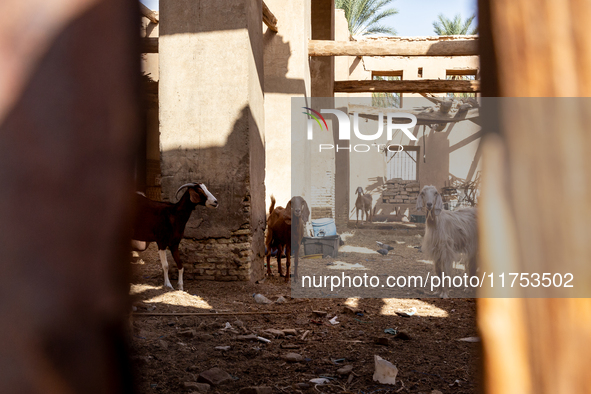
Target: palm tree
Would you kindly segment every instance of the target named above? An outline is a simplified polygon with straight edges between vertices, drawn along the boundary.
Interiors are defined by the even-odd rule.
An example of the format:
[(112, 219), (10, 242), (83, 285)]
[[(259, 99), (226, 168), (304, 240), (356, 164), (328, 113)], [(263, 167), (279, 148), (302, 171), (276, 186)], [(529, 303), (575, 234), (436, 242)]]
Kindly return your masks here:
[(460, 14), (457, 14), (452, 20), (446, 17), (442, 14), (439, 14), (438, 21), (433, 22), (434, 32), (438, 35), (456, 35), (477, 34), (478, 27), (473, 28), (468, 34), (468, 32), (472, 23), (475, 18), (474, 14), (463, 22)]
[(359, 35), (366, 35), (376, 33), (383, 33), (392, 35), (396, 35), (396, 31), (392, 28), (381, 25), (378, 22), (387, 17), (397, 14), (398, 10), (393, 7), (382, 9), (394, 0), (335, 0), (335, 8), (342, 9), (345, 11), (345, 16), (347, 20), (350, 34), (354, 36)]

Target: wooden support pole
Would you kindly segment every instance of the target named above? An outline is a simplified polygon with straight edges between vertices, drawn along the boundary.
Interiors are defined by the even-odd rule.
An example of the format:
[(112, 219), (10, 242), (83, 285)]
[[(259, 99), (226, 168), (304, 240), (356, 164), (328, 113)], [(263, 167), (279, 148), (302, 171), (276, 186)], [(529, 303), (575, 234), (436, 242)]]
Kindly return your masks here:
[[(573, 273), (576, 284), (570, 291), (582, 298), (485, 298), (478, 300), (478, 323), (483, 342), (484, 392), (490, 394), (542, 394), (559, 393), (580, 394), (589, 392), (591, 385), (591, 298), (586, 298), (591, 284), (591, 244), (589, 235), (591, 182), (591, 135), (588, 129), (590, 109), (591, 77), (587, 71), (591, 65), (591, 36), (585, 34), (591, 24), (591, 3), (574, 0), (547, 2), (536, 0), (479, 0), (479, 30), (484, 44), (482, 58), (483, 97), (502, 96), (495, 105), (482, 105), (489, 119), (482, 145), (483, 156), (481, 196), (479, 202), (480, 272), (516, 272), (522, 277), (536, 273)], [(547, 287), (538, 297), (551, 297), (565, 287)], [(514, 287), (517, 297), (534, 288), (522, 285)]]
[(448, 36), (442, 37), (411, 38), (379, 40), (349, 41), (310, 40), (308, 43), (308, 50), (309, 56), (469, 56), (478, 55), (478, 39), (464, 36), (460, 39)]
[(352, 81), (335, 81), (334, 86), (334, 92), (345, 93), (377, 92), (398, 93), (472, 93), (479, 92), (480, 81), (472, 80), (400, 80), (394, 81), (372, 80), (356, 80)]
[(283, 314), (290, 314), (293, 312), (279, 311), (258, 311), (256, 312), (229, 312), (211, 313), (207, 312), (203, 313), (195, 312), (179, 312), (177, 313), (173, 312), (167, 313), (137, 312), (133, 312), (133, 316), (197, 316), (202, 317), (213, 316), (211, 317), (220, 316), (224, 316), (247, 315), (260, 315)]
[(151, 38), (145, 37), (147, 38), (141, 38), (140, 42), (141, 46), (141, 49), (140, 47), (142, 53), (158, 53), (158, 38), (156, 37), (149, 37)]
[(140, 8), (142, 15), (151, 21), (152, 23), (157, 24), (159, 23), (159, 19), (155, 12), (151, 10), (143, 4), (140, 1)]
[(262, 4), (263, 12), (263, 22), (267, 25), (269, 29), (275, 32), (278, 32), (277, 24), (277, 20), (273, 13), (271, 12), (263, 0)]
[[(132, 216), (134, 161), (138, 148), (140, 115), (137, 88), (140, 72), (137, 50), (139, 42), (138, 26), (130, 21), (137, 21), (137, 4), (133, 1), (109, 0), (65, 0), (48, 4), (47, 0), (1, 0), (3, 22), (0, 27), (0, 59), (10, 59), (0, 74), (0, 182), (4, 191), (0, 196), (0, 248), (2, 252), (3, 280), (0, 310), (11, 321), (0, 325), (0, 393), (57, 394), (75, 393), (96, 394), (135, 393), (131, 368), (127, 355), (125, 323), (129, 306), (129, 240)], [(40, 191), (31, 194), (31, 184)]]

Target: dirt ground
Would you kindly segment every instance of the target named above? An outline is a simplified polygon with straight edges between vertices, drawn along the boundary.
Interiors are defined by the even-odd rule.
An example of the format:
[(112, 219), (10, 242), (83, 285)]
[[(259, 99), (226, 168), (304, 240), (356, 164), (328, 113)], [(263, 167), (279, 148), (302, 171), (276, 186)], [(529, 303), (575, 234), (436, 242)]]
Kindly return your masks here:
[[(137, 313), (206, 312), (213, 316), (132, 316), (132, 356), (140, 393), (189, 393), (196, 390), (185, 386), (185, 382), (197, 382), (200, 373), (217, 366), (232, 376), (230, 381), (210, 388), (209, 393), (237, 393), (242, 387), (263, 386), (270, 387), (273, 393), (431, 393), (434, 389), (444, 393), (475, 393), (479, 384), (480, 343), (458, 340), (478, 335), (475, 324), (475, 303), (474, 299), (400, 298), (347, 298), (338, 292), (332, 296), (341, 298), (292, 298), (290, 285), (277, 275), (276, 261), (272, 259), (273, 276), (258, 283), (195, 281), (185, 281), (185, 292), (164, 290), (162, 272), (155, 246), (151, 245), (147, 251), (140, 254), (141, 260), (133, 266), (131, 292)], [(345, 271), (349, 274), (384, 272), (384, 268), (400, 267), (401, 272), (428, 272), (431, 268), (417, 248), (420, 244), (420, 230), (359, 230), (346, 238), (336, 259), (301, 259), (300, 275), (313, 272), (341, 273), (329, 267), (342, 263), (362, 264), (366, 270)], [(373, 381), (375, 354), (390, 362), (398, 368), (396, 385), (386, 385)], [(376, 240), (390, 244), (395, 248), (386, 257), (376, 253)], [(253, 297), (257, 292), (274, 301), (282, 296), (285, 303), (258, 304)], [(284, 355), (296, 352), (302, 359), (296, 362), (285, 361)], [(326, 377), (331, 383), (320, 385), (310, 383), (310, 379)], [(252, 334), (269, 339), (269, 343), (240, 337)], [(347, 365), (352, 365), (352, 372), (341, 376), (336, 371)], [(267, 333), (268, 329), (291, 330), (286, 333)], [(397, 312), (414, 312), (411, 317), (399, 316)], [(245, 312), (270, 312), (266, 314), (238, 315)], [(388, 328), (396, 330), (398, 335), (383, 332)], [(335, 316), (339, 323), (333, 325), (328, 321)]]

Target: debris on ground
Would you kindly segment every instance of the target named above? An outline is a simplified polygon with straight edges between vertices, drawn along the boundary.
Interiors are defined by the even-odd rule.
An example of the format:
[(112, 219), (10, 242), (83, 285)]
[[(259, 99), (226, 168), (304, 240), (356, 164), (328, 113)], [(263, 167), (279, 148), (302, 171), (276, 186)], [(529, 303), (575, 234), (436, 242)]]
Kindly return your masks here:
[(253, 294), (254, 299), (256, 303), (261, 304), (272, 304), (273, 302), (261, 294)]
[(457, 339), (457, 341), (470, 342), (480, 342), (480, 338), (478, 337), (465, 337), (467, 338), (463, 338)]
[(219, 368), (215, 367), (210, 369), (199, 374), (197, 381), (201, 383), (205, 383), (214, 386), (218, 386), (233, 380), (231, 376), (225, 371)]
[[(475, 394), (479, 386), (478, 362), (482, 348), (469, 343), (463, 345), (456, 340), (478, 336), (475, 321), (476, 302), (472, 299), (465, 299), (462, 290), (451, 294), (459, 298), (448, 300), (432, 298), (350, 298), (331, 293), (329, 298), (292, 298), (290, 286), (278, 275), (267, 277), (263, 284), (185, 279), (187, 293), (166, 291), (162, 286), (162, 270), (156, 245), (152, 244), (142, 255), (145, 265), (132, 265), (131, 290), (132, 303), (141, 313), (154, 306), (159, 313), (176, 314), (168, 316), (141, 316), (133, 314), (130, 318), (130, 350), (139, 392), (164, 394), (199, 393), (198, 388), (183, 388), (183, 382), (206, 383), (197, 381), (200, 373), (215, 367), (227, 372), (232, 378), (219, 386), (211, 386), (208, 393), (237, 393), (243, 388), (269, 387), (276, 393), (315, 393), (319, 390), (325, 394), (370, 392), (429, 393), (435, 389), (456, 394)], [(344, 256), (339, 250), (339, 259), (350, 266), (362, 263), (366, 272), (344, 270), (345, 275), (371, 274), (384, 265), (384, 259), (390, 258), (403, 275), (424, 275), (433, 269), (432, 264), (416, 263), (422, 255), (409, 245), (417, 245), (421, 240), (414, 238), (418, 229), (407, 233), (379, 230), (359, 231), (346, 242), (353, 249)], [(401, 367), (396, 377), (397, 386), (383, 385), (373, 380), (375, 354)], [(375, 252), (376, 238), (393, 246), (395, 255), (380, 256)], [(320, 260), (311, 261), (322, 275), (337, 274)], [(301, 354), (303, 361), (289, 362), (280, 357), (289, 352)], [(252, 294), (261, 294), (275, 303), (257, 304)], [(268, 329), (281, 330), (285, 336), (273, 338), (262, 333)], [(399, 317), (395, 311), (410, 312), (414, 306), (418, 312), (411, 318)], [(388, 347), (373, 342), (374, 337), (385, 337), (390, 341)], [(313, 378), (326, 379), (322, 387), (308, 381)], [(181, 316), (181, 313), (209, 313), (209, 316)], [(349, 374), (336, 372), (348, 365), (354, 367)], [(176, 269), (173, 264), (170, 272), (171, 280), (176, 280)], [(336, 315), (340, 324), (332, 326), (328, 321)], [(302, 259), (299, 266), (300, 275), (306, 274)], [(276, 260), (271, 259), (272, 271), (277, 272)], [(287, 303), (276, 303), (280, 295), (286, 299)], [(228, 321), (233, 329), (221, 330)], [(191, 330), (196, 332), (183, 336), (178, 333)], [(386, 328), (396, 330), (397, 334), (385, 333)], [(408, 335), (413, 341), (403, 341), (403, 334)], [(397, 244), (394, 239), (404, 241), (406, 245)]]
[(286, 361), (294, 363), (296, 362), (300, 362), (304, 360), (304, 357), (299, 354), (295, 353), (287, 353), (282, 356), (282, 360), (283, 359)]
[(374, 356), (375, 364), (375, 369), (373, 377), (373, 380), (383, 384), (387, 384), (396, 385), (396, 377), (398, 373), (397, 367), (390, 362), (384, 359), (377, 355)]

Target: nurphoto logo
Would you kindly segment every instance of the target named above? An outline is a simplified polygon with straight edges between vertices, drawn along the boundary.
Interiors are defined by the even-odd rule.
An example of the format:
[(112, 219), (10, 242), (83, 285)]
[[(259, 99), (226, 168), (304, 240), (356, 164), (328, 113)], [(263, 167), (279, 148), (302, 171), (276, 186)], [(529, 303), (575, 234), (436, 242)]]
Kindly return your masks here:
[[(351, 137), (351, 123), (348, 114), (342, 111), (334, 109), (321, 109), (320, 112), (308, 107), (301, 107), (309, 111), (302, 113), (308, 116), (307, 123), (307, 140), (313, 140), (313, 129), (314, 123), (318, 124), (321, 130), (328, 130), (328, 125), (322, 114), (331, 114), (335, 115), (339, 126), (339, 141), (350, 141)], [(396, 113), (390, 112), (386, 114), (386, 135), (387, 141), (393, 140), (393, 130), (400, 130), (412, 141), (419, 140), (409, 130), (417, 125), (417, 119), (415, 115), (407, 113)], [(353, 112), (353, 132), (358, 139), (364, 141), (375, 141), (382, 137), (384, 130), (384, 113), (380, 112), (378, 115), (378, 130), (373, 134), (362, 134), (359, 128), (359, 113)], [(371, 146), (367, 144), (345, 145), (319, 144), (319, 152), (326, 150), (345, 150), (363, 153), (371, 151)], [(373, 144), (379, 153), (385, 149), (393, 152), (403, 150), (402, 145), (396, 144)], [(410, 123), (393, 123), (394, 118), (410, 119)]]

